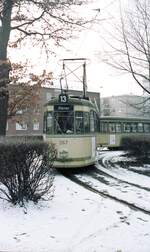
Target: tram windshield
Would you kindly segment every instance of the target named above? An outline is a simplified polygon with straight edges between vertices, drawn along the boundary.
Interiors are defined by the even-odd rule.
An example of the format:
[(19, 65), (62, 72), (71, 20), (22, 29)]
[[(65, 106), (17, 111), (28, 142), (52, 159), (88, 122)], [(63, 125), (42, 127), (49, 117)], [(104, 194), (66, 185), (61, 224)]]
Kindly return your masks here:
[(67, 112), (54, 112), (54, 134), (70, 134), (74, 133), (74, 116), (73, 112), (69, 112), (71, 111)]
[(94, 111), (89, 112), (77, 111), (46, 111), (44, 117), (44, 132), (48, 134), (87, 134), (100, 131), (99, 130), (99, 126), (98, 119)]

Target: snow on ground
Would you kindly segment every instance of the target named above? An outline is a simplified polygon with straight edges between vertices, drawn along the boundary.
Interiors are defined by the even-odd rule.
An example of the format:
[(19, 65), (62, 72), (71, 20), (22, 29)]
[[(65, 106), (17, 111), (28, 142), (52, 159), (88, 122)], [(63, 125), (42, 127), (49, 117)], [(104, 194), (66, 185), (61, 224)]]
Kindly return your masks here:
[[(87, 175), (86, 176), (78, 175), (77, 177), (84, 182), (85, 182), (97, 190), (113, 196), (117, 198), (117, 199), (124, 200), (127, 202), (134, 204), (139, 207), (144, 208), (144, 209), (149, 211), (150, 209), (150, 191), (147, 191), (141, 188), (136, 187), (132, 185), (128, 185), (127, 183), (121, 183), (114, 180), (116, 179), (109, 178), (105, 178), (106, 183), (100, 183), (97, 175), (96, 178), (92, 178), (91, 176)], [(135, 181), (137, 176), (138, 178), (138, 174), (135, 174)]]
[(61, 175), (57, 174), (55, 180), (55, 190), (53, 199), (48, 202), (41, 202), (37, 205), (29, 204), (25, 212), (23, 208), (13, 207), (6, 202), (0, 201), (0, 251), (15, 252), (132, 252), (150, 252), (150, 216), (131, 209), (109, 199), (94, 194), (65, 178)]
[[(150, 177), (143, 175), (142, 174), (137, 176), (135, 172), (133, 171), (127, 170), (123, 168), (119, 167), (119, 165), (115, 165), (115, 167), (110, 167), (110, 165), (108, 165), (108, 169), (104, 167), (101, 166), (100, 169), (105, 172), (112, 176), (117, 177), (115, 178), (121, 179), (128, 182), (138, 184), (144, 187), (145, 186), (149, 187), (150, 185)], [(107, 165), (107, 160), (108, 162), (110, 158), (113, 163), (114, 160), (114, 163), (121, 160), (134, 160), (134, 158), (129, 158), (122, 156), (125, 153), (122, 151), (109, 151), (111, 152), (107, 152), (107, 156), (104, 151), (104, 153), (97, 153), (97, 161), (99, 157), (100, 156), (104, 156), (103, 162), (106, 163), (106, 167)], [(143, 167), (140, 167), (137, 169), (143, 171)], [(146, 165), (147, 167), (147, 169), (149, 169), (148, 165)], [(98, 166), (97, 163), (96, 166)], [(146, 168), (145, 166), (144, 170)]]

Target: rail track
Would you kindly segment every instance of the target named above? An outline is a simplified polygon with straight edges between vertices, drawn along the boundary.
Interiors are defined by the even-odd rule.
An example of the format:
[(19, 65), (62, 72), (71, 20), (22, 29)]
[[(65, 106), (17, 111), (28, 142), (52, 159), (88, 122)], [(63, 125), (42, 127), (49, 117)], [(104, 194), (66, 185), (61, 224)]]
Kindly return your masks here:
[(150, 188), (146, 186), (141, 185), (115, 177), (115, 176), (108, 173), (101, 168), (108, 168), (108, 163), (110, 167), (110, 162), (106, 160), (107, 152), (106, 155), (104, 153), (101, 158), (100, 156), (99, 162), (96, 166), (91, 168), (84, 172), (71, 172), (65, 171), (61, 172), (64, 176), (74, 182), (88, 190), (92, 192), (97, 194), (102, 197), (108, 198), (124, 205), (127, 206), (133, 210), (138, 211), (140, 211), (146, 214), (150, 215), (150, 196), (149, 194)]

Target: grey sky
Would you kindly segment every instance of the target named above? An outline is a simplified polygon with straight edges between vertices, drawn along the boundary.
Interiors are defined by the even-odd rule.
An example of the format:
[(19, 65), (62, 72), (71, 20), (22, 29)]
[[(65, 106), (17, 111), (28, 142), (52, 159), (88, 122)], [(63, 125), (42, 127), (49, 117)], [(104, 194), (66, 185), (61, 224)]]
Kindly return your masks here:
[[(89, 6), (89, 7), (83, 10), (83, 15), (95, 17), (96, 15), (101, 21), (98, 26), (94, 24), (89, 24), (89, 27), (79, 34), (77, 39), (69, 41), (64, 44), (68, 50), (61, 48), (57, 48), (57, 56), (55, 57), (52, 55), (47, 62), (43, 54), (43, 57), (39, 56), (38, 49), (29, 47), (26, 51), (20, 52), (20, 49), (18, 49), (17, 56), (17, 60), (28, 57), (31, 61), (33, 57), (36, 63), (34, 67), (36, 71), (39, 71), (46, 67), (48, 71), (53, 71), (55, 78), (54, 83), (58, 86), (61, 70), (61, 66), (58, 60), (64, 58), (81, 57), (85, 57), (90, 59), (91, 63), (87, 67), (88, 86), (88, 90), (93, 91), (101, 92), (102, 96), (134, 93), (135, 94), (142, 94), (142, 90), (138, 87), (130, 77), (124, 74), (118, 72), (106, 64), (101, 61), (104, 57), (104, 52), (107, 48), (107, 45), (104, 40), (105, 38), (107, 41), (107, 33), (108, 29), (112, 29), (111, 23), (117, 23), (119, 19), (119, 2), (123, 3), (127, 7), (131, 6), (133, 1), (123, 0), (104, 0), (106, 1), (98, 0), (93, 0)], [(14, 58), (16, 54), (16, 50), (11, 52), (12, 57)], [(93, 9), (101, 8), (100, 14)], [(71, 84), (71, 88), (76, 88), (75, 84)]]

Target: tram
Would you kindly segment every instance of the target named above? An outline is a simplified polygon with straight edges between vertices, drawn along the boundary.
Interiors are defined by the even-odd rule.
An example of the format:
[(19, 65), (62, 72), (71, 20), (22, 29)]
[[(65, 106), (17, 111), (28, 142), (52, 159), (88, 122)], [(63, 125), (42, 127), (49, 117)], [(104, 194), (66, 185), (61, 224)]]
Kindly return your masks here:
[(150, 119), (142, 118), (137, 118), (117, 117), (113, 117), (107, 116), (109, 117), (101, 117), (100, 120), (100, 133), (98, 136), (98, 140), (97, 140), (100, 146), (104, 147), (108, 147), (109, 149), (120, 148), (122, 147), (122, 139), (126, 137), (135, 138), (140, 136), (144, 138), (150, 138)]
[[(86, 59), (82, 58), (76, 59), (63, 59), (63, 72), (66, 76), (62, 79), (65, 79), (67, 88), (63, 88), (60, 80), (60, 92), (59, 96), (55, 98), (50, 100), (45, 106), (44, 121), (44, 138), (46, 142), (54, 144), (57, 152), (57, 156), (54, 162), (54, 167), (61, 168), (69, 168), (82, 167), (89, 166), (95, 163), (95, 159), (97, 142), (97, 136), (99, 129), (99, 112), (96, 104), (92, 103), (86, 95), (86, 90), (87, 86), (86, 81)], [(83, 87), (83, 92), (82, 96), (74, 96), (68, 95), (68, 80), (66, 81), (67, 75), (65, 71), (65, 66), (68, 61), (72, 63), (79, 62), (81, 65), (83, 73), (83, 77), (81, 80)], [(71, 69), (69, 74), (74, 72)], [(75, 67), (75, 70), (79, 68), (80, 67)]]
[(53, 99), (47, 103), (45, 107), (44, 124), (44, 132), (46, 141), (54, 144), (57, 151), (57, 157), (54, 163), (54, 167), (61, 168), (82, 167), (91, 165), (95, 163), (96, 146), (96, 142), (97, 136), (99, 129), (99, 120), (97, 108), (95, 106), (88, 98), (84, 97), (79, 97), (69, 96), (63, 91), (58, 98)]

